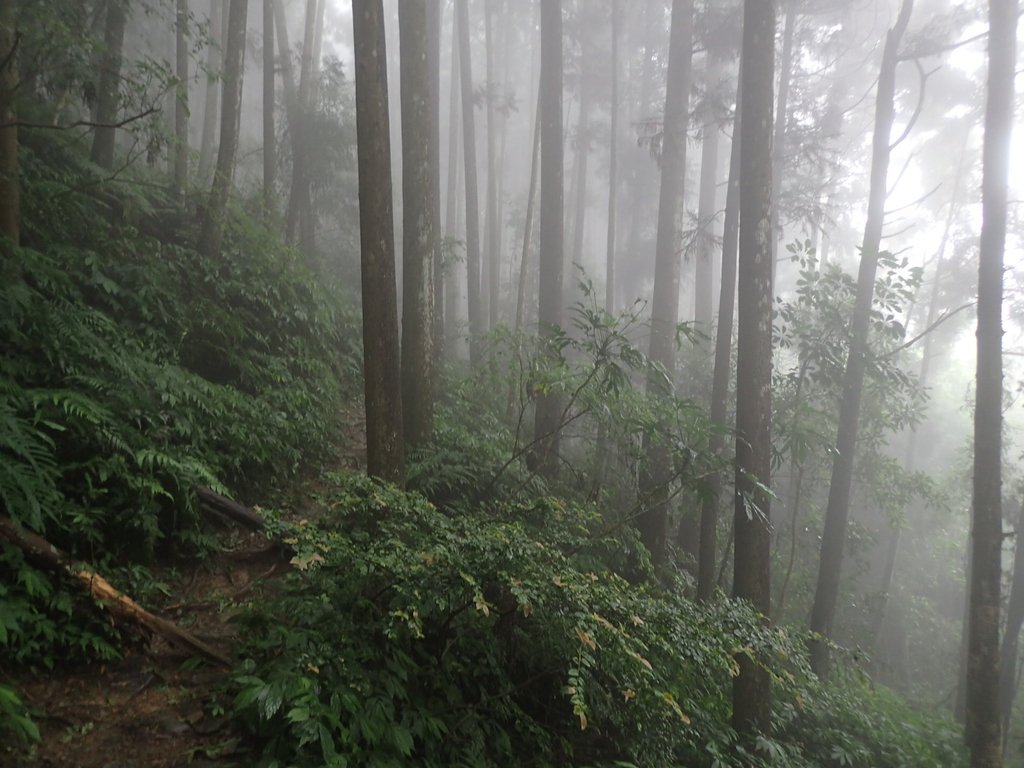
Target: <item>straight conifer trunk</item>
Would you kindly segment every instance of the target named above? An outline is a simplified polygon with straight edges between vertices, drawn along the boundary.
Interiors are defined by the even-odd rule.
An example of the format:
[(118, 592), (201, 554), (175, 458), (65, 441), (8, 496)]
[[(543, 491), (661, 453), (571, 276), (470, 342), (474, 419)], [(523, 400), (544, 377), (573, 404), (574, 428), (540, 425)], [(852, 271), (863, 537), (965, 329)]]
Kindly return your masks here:
[(222, 84), (220, 140), (214, 177), (200, 235), (199, 249), (210, 259), (218, 254), (221, 248), (228, 201), (230, 196), (238, 147), (246, 36), (247, 0), (230, 0)]
[[(654, 290), (651, 311), (650, 359), (664, 370), (652, 372), (647, 381), (648, 393), (669, 398), (672, 394), (676, 363), (676, 331), (679, 309), (680, 256), (680, 212), (682, 204), (686, 159), (686, 135), (692, 56), (694, 0), (673, 0), (661, 160), (661, 175), (655, 258)], [(660, 566), (665, 557), (670, 485), (673, 473), (672, 456), (663, 438), (647, 433), (644, 438), (646, 462), (641, 482), (644, 509), (638, 519), (638, 528), (656, 566)]]
[(400, 376), (390, 142), (390, 130), (384, 18), (381, 0), (352, 0), (355, 70), (360, 226), (364, 380), (367, 442), (367, 474), (401, 485), (405, 482), (403, 426)]
[(210, 38), (207, 46), (205, 92), (202, 130), (200, 142), (200, 154), (198, 172), (199, 180), (203, 183), (208, 182), (213, 161), (217, 127), (219, 119), (219, 103), (220, 81), (223, 70), (223, 18), (225, 9), (224, 0), (210, 0), (209, 12)]
[(286, 238), (291, 242), (297, 242), (301, 251), (308, 256), (312, 255), (315, 245), (315, 229), (311, 201), (308, 167), (310, 162), (308, 132), (307, 128), (312, 107), (313, 82), (314, 76), (313, 53), (317, 11), (317, 0), (307, 0), (298, 89), (295, 108), (293, 112), (294, 123), (289, 126), (293, 141), (292, 159), (293, 163), (292, 181), (286, 220)]
[(616, 223), (617, 204), (616, 189), (618, 181), (619, 105), (619, 0), (611, 0), (611, 65), (609, 163), (609, 188), (607, 218), (606, 251), (606, 272), (605, 311), (612, 316), (615, 312), (615, 279)]
[(402, 150), (403, 158), (403, 292), (401, 367), (405, 443), (410, 448), (424, 444), (431, 436), (433, 417), (432, 391), (433, 267), (439, 236), (434, 227), (434, 207), (438, 192), (437, 156), (432, 146), (435, 133), (430, 126), (437, 117), (437, 107), (432, 82), (436, 78), (430, 67), (433, 60), (429, 53), (428, 26), (428, 0), (404, 0), (399, 4)]
[(1002, 391), (1002, 307), (1004, 251), (1007, 225), (1008, 179), (1014, 110), (1014, 86), (1018, 0), (989, 0), (988, 75), (983, 154), (982, 217), (979, 260), (976, 390), (974, 432), (974, 462), (966, 710), (966, 738), (972, 768), (997, 768), (1003, 764), (999, 706), (999, 643), (1001, 584), (1002, 513), (1001, 507)]
[(480, 339), (484, 329), (483, 310), (481, 292), (481, 264), (478, 185), (471, 54), (469, 36), (468, 0), (455, 0), (456, 4), (460, 73), (465, 179), (466, 248), (468, 309), (470, 344), (470, 362), (474, 367), (480, 360)]
[[(775, 0), (745, 0), (741, 65), (740, 227), (739, 240), (735, 509), (734, 516), (734, 596), (751, 604), (767, 620), (770, 610), (770, 524), (771, 442), (772, 301), (773, 233), (771, 229), (772, 191), (772, 112), (773, 108)], [(733, 727), (747, 738), (755, 731), (769, 733), (771, 712), (770, 674), (763, 665), (742, 654), (738, 656), (739, 674), (733, 681)]]
[(99, 125), (95, 129), (91, 153), (92, 162), (104, 169), (111, 169), (114, 163), (116, 130), (113, 126), (117, 119), (120, 106), (119, 91), (121, 76), (123, 42), (127, 20), (126, 0), (108, 0), (104, 36), (104, 51), (101, 62), (97, 92), (96, 121)]
[(177, 89), (177, 97), (175, 103), (175, 148), (173, 170), (173, 192), (177, 195), (182, 195), (187, 185), (189, 150), (188, 125), (189, 121), (188, 86), (189, 73), (188, 30), (188, 21), (189, 15), (188, 0), (176, 0), (175, 48)]
[[(540, 80), (541, 128), (541, 164), (538, 322), (542, 345), (552, 337), (562, 323), (562, 297), (564, 234), (563, 230), (564, 204), (563, 75), (562, 0), (541, 0), (541, 69)], [(548, 393), (538, 397), (535, 415), (535, 438), (538, 442), (536, 467), (543, 476), (554, 477), (558, 472), (562, 401), (556, 394)]]
[(828, 677), (829, 655), (826, 640), (831, 638), (838, 596), (847, 525), (862, 394), (867, 361), (870, 315), (884, 220), (888, 165), (891, 151), (890, 136), (895, 117), (894, 94), (900, 42), (909, 22), (914, 0), (904, 0), (895, 24), (886, 37), (877, 89), (868, 207), (850, 338), (850, 347), (844, 375), (837, 439), (824, 525), (817, 583), (809, 628), (825, 640), (812, 640), (810, 644), (812, 668), (820, 678)]
[(263, 160), (263, 207), (265, 219), (269, 221), (274, 215), (276, 206), (275, 198), (276, 170), (277, 159), (274, 112), (275, 108), (275, 46), (273, 0), (262, 0), (263, 44), (262, 67), (263, 83), (262, 106)]
[(1, 0), (0, 5), (0, 61), (4, 62), (0, 70), (0, 121), (6, 125), (0, 129), (0, 231), (16, 245), (20, 244), (20, 186), (19, 182), (17, 117), (15, 102), (18, 81), (16, 43), (17, 3), (13, 0)]

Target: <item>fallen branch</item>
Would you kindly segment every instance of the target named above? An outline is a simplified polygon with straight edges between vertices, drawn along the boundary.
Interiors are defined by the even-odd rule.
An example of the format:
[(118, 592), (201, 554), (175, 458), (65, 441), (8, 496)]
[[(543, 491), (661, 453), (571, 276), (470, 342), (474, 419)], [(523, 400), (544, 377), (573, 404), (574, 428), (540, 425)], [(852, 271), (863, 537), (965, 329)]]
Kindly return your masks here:
[(197, 494), (201, 504), (216, 512), (225, 516), (251, 530), (260, 531), (265, 528), (265, 521), (252, 509), (236, 502), (208, 488), (202, 487), (197, 489)]
[(187, 631), (168, 621), (147, 611), (126, 595), (117, 590), (105, 579), (81, 563), (74, 560), (42, 537), (25, 529), (6, 516), (0, 515), (0, 538), (19, 548), (31, 562), (53, 572), (70, 576), (88, 591), (95, 600), (102, 601), (114, 617), (126, 622), (143, 627), (169, 641), (193, 651), (207, 659), (224, 666), (231, 666), (230, 659)]

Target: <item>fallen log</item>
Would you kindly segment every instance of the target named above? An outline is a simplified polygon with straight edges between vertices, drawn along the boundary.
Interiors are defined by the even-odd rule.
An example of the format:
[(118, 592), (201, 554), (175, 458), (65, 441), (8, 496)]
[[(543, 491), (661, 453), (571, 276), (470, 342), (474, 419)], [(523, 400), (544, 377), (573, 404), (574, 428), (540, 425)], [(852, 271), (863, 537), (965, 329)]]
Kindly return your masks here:
[(173, 643), (195, 652), (205, 658), (224, 666), (232, 666), (229, 658), (179, 626), (147, 611), (126, 595), (119, 591), (100, 575), (73, 559), (39, 535), (25, 529), (8, 517), (0, 515), (0, 538), (19, 548), (30, 562), (53, 572), (69, 576), (85, 588), (94, 599), (102, 602), (115, 618), (134, 625), (141, 626)]
[(231, 519), (250, 530), (259, 531), (265, 529), (265, 522), (257, 512), (222, 495), (208, 488), (198, 487), (197, 493), (200, 503), (210, 509)]

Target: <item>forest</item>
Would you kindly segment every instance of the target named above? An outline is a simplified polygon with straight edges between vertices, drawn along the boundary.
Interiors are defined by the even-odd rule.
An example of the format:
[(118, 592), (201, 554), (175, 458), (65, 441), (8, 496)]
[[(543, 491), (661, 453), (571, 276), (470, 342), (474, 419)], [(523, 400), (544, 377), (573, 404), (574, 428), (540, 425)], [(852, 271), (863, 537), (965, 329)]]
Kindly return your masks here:
[(1024, 241), (1018, 218), (1024, 145), (1015, 135), (1018, 0), (0, 0), (0, 765), (94, 768), (532, 767), (625, 768), (1024, 768), (1021, 632), (1024, 621)]

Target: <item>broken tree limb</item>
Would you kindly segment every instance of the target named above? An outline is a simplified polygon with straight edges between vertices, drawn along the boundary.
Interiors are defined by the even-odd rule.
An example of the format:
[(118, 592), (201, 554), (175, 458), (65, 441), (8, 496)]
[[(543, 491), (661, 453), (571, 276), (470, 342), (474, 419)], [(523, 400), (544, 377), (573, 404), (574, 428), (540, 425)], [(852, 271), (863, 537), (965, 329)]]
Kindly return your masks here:
[(117, 590), (104, 578), (81, 563), (76, 561), (42, 537), (25, 529), (8, 517), (0, 515), (0, 539), (7, 541), (21, 550), (29, 561), (48, 570), (69, 576), (85, 588), (95, 600), (102, 601), (113, 616), (122, 621), (141, 626), (173, 643), (193, 651), (207, 659), (224, 666), (231, 666), (230, 659), (187, 631), (168, 621), (147, 611), (126, 595)]
[(251, 530), (258, 531), (265, 529), (265, 522), (257, 512), (222, 495), (206, 487), (198, 487), (197, 494), (201, 504), (216, 512), (221, 514)]

